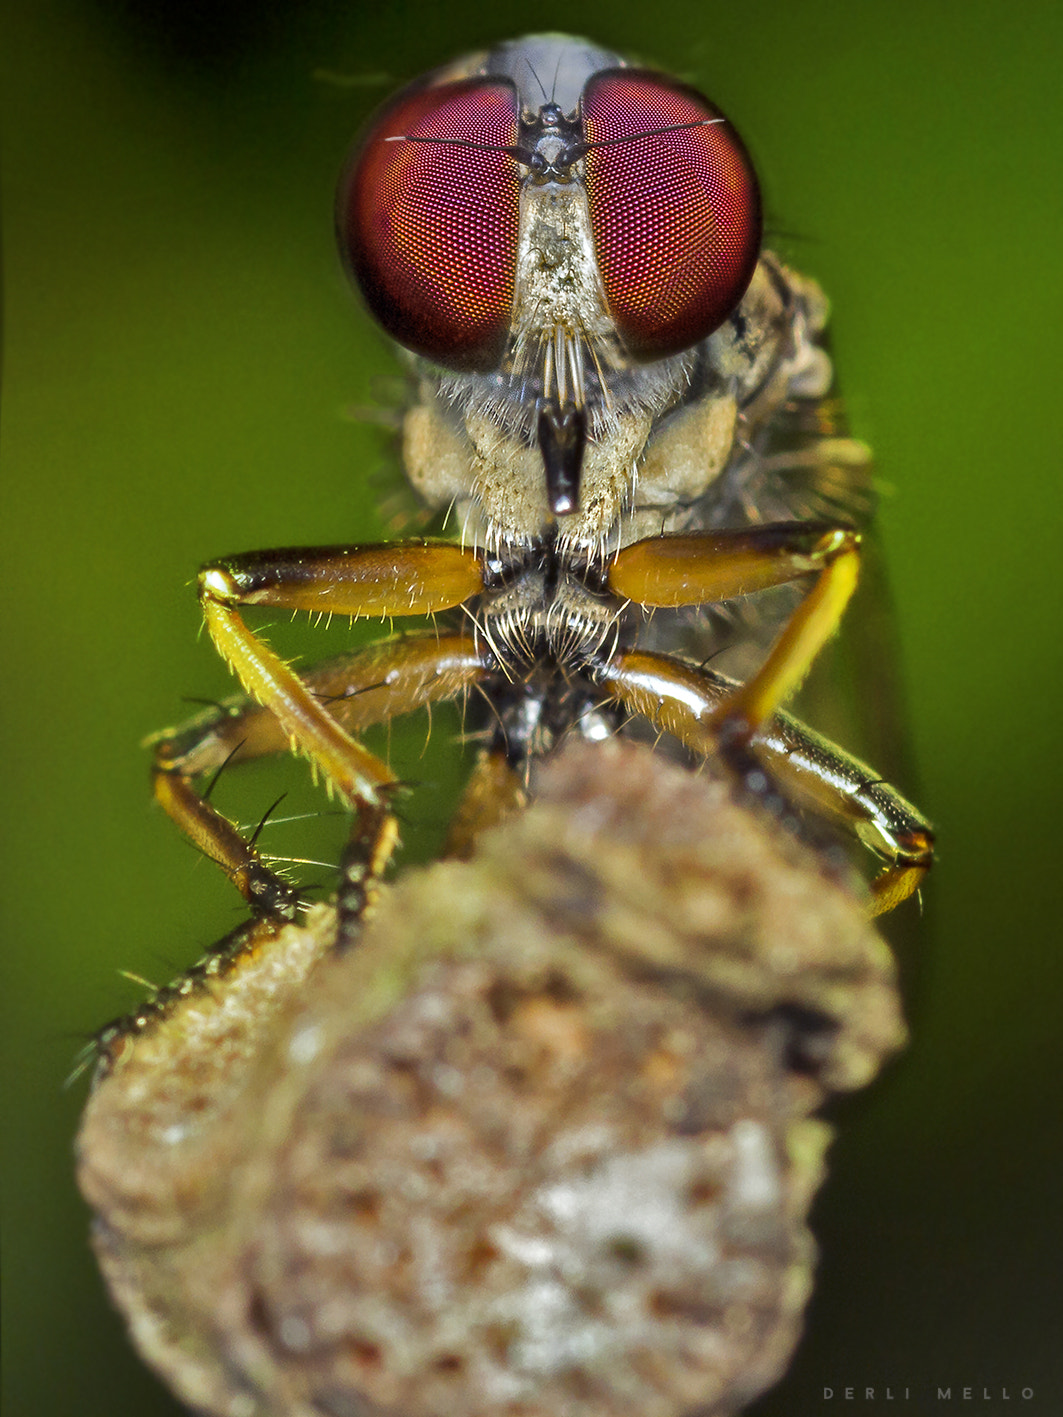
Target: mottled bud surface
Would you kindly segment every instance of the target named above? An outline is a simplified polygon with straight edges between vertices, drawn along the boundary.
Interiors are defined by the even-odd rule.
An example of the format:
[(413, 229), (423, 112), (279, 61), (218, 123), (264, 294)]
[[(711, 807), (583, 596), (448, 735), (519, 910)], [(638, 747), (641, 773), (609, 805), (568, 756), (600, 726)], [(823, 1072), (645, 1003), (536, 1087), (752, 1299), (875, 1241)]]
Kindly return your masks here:
[(831, 1090), (862, 1085), (903, 1038), (891, 958), (855, 894), (825, 875), (817, 858), (732, 801), (724, 783), (672, 766), (643, 746), (575, 744), (544, 767), (530, 808), (482, 837), (473, 858), (410, 871), (384, 891), (357, 947), (331, 953), (332, 911), (320, 907), (302, 927), (264, 928), (229, 974), (205, 983), (110, 1049), (110, 1066), (91, 1095), (79, 1140), (80, 1182), (96, 1213), (95, 1247), (139, 1348), (184, 1400), (210, 1414), (304, 1417), (669, 1417), (737, 1413), (784, 1371), (811, 1285), (813, 1246), (806, 1222), (829, 1130), (810, 1116)]

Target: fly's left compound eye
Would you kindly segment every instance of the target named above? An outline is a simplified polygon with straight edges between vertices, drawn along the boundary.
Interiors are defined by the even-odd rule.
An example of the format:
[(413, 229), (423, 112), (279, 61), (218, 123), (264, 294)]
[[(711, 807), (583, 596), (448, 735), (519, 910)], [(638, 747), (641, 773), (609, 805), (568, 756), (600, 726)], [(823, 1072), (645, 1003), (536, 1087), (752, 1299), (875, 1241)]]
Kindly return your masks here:
[(391, 336), (410, 349), (452, 369), (490, 371), (498, 366), (508, 334), (513, 299), (518, 233), (520, 179), (518, 166), (510, 152), (518, 136), (518, 100), (510, 81), (478, 78), (415, 88), (404, 93), (377, 118), (340, 187), (336, 220), (341, 250), (372, 311)]
[(696, 91), (651, 71), (616, 69), (596, 73), (584, 88), (581, 110), (588, 149), (585, 160), (592, 230), (598, 265), (612, 316), (629, 351), (640, 360), (658, 359), (690, 347), (715, 330), (738, 304), (751, 278), (758, 258), (761, 232), (759, 189), (745, 147), (722, 115)]

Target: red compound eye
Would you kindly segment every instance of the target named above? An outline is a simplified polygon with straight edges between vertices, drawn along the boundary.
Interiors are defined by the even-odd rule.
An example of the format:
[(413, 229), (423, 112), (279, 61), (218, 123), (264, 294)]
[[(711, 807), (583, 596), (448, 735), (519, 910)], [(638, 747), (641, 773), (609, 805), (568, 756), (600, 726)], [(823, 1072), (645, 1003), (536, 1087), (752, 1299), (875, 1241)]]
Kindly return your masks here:
[(451, 368), (489, 371), (497, 366), (506, 342), (512, 305), (519, 218), (519, 171), (515, 160), (502, 150), (517, 144), (519, 108), (515, 90), (508, 81), (474, 79), (406, 91), (378, 117), (339, 187), (337, 218), (340, 248), (373, 313), (394, 338), (412, 350)]
[(703, 123), (723, 116), (694, 90), (649, 71), (615, 69), (599, 72), (586, 83), (581, 105), (587, 143), (586, 177), (597, 260), (612, 316), (632, 355), (647, 361), (686, 349), (717, 328), (740, 301), (755, 268), (761, 235), (759, 191), (749, 158), (728, 122)]

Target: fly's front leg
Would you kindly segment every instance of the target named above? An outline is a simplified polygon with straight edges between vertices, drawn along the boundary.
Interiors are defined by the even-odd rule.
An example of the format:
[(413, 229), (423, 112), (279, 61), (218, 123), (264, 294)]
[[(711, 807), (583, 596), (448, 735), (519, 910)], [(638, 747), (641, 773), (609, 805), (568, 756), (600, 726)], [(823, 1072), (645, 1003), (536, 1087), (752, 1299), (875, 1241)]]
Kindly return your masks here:
[[(421, 615), (453, 607), (482, 589), (482, 574), (475, 554), (446, 543), (419, 542), (383, 547), (327, 548), (256, 553), (211, 563), (200, 573), (200, 590), (207, 626), (217, 648), (267, 715), (238, 711), (228, 724), (216, 721), (199, 736), (168, 735), (156, 745), (155, 792), (162, 805), (202, 849), (222, 866), (252, 906), (265, 914), (290, 915), (298, 905), (290, 889), (262, 864), (253, 845), (194, 790), (192, 777), (225, 761), (222, 749), (235, 748), (238, 757), (288, 747), (309, 757), (313, 767), (357, 814), (355, 836), (364, 865), (362, 883), (355, 891), (350, 863), (345, 874), (350, 893), (363, 895), (385, 866), (396, 839), (396, 826), (387, 802), (396, 778), (385, 764), (349, 735), (341, 720), (358, 725), (416, 706), (428, 685), (427, 698), (452, 695), (474, 659), (471, 650), (463, 657), (451, 642), (425, 638), (405, 655), (394, 645), (365, 659), (341, 689), (335, 681), (322, 696), (297, 674), (243, 623), (240, 607), (257, 605), (359, 616)], [(457, 653), (466, 670), (448, 667), (447, 652)], [(368, 696), (359, 708), (351, 707), (363, 693)], [(378, 678), (395, 671), (390, 685)], [(434, 653), (425, 645), (448, 646)]]
[(857, 584), (860, 536), (853, 529), (802, 522), (774, 524), (737, 532), (706, 532), (641, 540), (619, 551), (610, 568), (607, 584), (614, 593), (648, 607), (675, 607), (716, 603), (814, 575), (810, 590), (788, 620), (759, 670), (722, 705), (716, 731), (721, 742), (748, 742), (799, 685), (822, 647), (834, 633)]
[[(871, 885), (872, 915), (892, 909), (916, 890), (933, 862), (933, 831), (924, 817), (869, 767), (830, 743), (788, 714), (779, 712), (764, 727), (755, 740), (757, 767), (769, 784), (779, 784), (789, 796), (778, 798), (784, 804), (791, 799), (844, 827), (888, 863)], [(629, 711), (645, 717), (700, 756), (719, 752), (719, 724), (726, 721), (726, 709), (743, 687), (727, 677), (661, 655), (635, 651), (618, 655), (597, 670), (603, 688)]]
[(824, 644), (833, 635), (856, 585), (859, 561), (859, 535), (851, 529), (801, 522), (773, 524), (741, 531), (705, 532), (643, 540), (619, 551), (609, 571), (608, 584), (614, 592), (650, 608), (716, 603), (814, 575), (810, 590), (787, 621), (760, 668), (718, 708), (713, 724), (715, 750), (765, 808), (780, 817), (786, 813), (788, 803), (764, 772), (750, 746), (755, 735), (800, 684)]

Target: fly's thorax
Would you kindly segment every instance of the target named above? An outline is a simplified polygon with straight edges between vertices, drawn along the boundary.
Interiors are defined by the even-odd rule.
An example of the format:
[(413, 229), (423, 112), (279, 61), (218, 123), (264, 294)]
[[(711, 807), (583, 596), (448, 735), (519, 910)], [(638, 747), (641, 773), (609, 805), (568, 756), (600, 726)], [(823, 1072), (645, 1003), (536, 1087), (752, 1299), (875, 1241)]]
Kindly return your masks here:
[(705, 360), (713, 378), (732, 389), (738, 402), (746, 432), (775, 414), (790, 400), (825, 397), (833, 381), (832, 362), (820, 342), (829, 314), (829, 305), (818, 283), (787, 268), (772, 252), (764, 252), (744, 298), (734, 315), (705, 342)]

